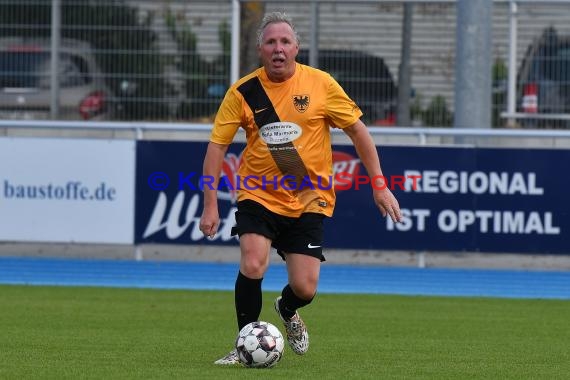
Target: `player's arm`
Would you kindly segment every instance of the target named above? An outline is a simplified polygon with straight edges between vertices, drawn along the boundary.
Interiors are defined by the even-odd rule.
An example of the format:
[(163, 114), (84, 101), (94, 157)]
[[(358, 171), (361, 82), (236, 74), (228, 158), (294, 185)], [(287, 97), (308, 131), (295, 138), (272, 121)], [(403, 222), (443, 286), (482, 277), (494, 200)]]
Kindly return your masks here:
[(212, 142), (211, 141), (208, 145), (203, 166), (204, 187), (203, 185), (204, 197), (204, 207), (200, 222), (200, 229), (205, 236), (212, 237), (216, 234), (219, 224), (219, 217), (217, 197), (217, 190), (221, 171), (225, 155), (229, 146)]
[(394, 222), (401, 222), (401, 214), (398, 202), (386, 184), (382, 172), (379, 157), (373, 140), (365, 125), (361, 120), (357, 120), (355, 123), (343, 129), (352, 141), (359, 157), (372, 181), (375, 183), (372, 184), (374, 201), (379, 208), (383, 216), (389, 215)]
[(242, 105), (242, 99), (238, 97), (234, 88), (230, 88), (226, 93), (214, 120), (214, 126), (212, 131), (204, 160), (203, 169), (203, 175), (204, 207), (199, 227), (205, 236), (212, 237), (215, 235), (219, 226), (219, 217), (217, 197), (217, 190), (225, 155), (242, 121), (241, 115), (243, 110)]

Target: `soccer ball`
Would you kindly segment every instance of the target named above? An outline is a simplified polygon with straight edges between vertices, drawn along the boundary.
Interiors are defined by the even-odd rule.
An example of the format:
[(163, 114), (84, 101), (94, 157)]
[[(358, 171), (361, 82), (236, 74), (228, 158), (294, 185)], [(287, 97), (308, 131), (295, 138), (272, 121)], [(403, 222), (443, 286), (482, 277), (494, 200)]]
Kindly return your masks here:
[(279, 362), (283, 354), (284, 346), (284, 339), (278, 328), (269, 322), (257, 321), (248, 324), (242, 328), (237, 337), (235, 344), (240, 362), (247, 367), (258, 368), (268, 368), (273, 366)]

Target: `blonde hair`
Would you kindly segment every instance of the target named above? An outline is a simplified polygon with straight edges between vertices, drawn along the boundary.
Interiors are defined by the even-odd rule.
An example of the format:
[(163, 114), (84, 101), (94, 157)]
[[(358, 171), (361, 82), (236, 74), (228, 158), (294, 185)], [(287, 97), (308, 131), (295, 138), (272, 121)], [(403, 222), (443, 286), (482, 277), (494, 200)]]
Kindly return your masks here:
[(293, 31), (297, 44), (299, 44), (300, 40), (297, 32), (294, 25), (291, 17), (286, 14), (282, 12), (273, 12), (265, 15), (262, 20), (261, 24), (257, 32), (257, 46), (261, 46), (263, 39), (263, 33), (265, 29), (269, 24), (282, 22), (286, 23), (290, 26)]

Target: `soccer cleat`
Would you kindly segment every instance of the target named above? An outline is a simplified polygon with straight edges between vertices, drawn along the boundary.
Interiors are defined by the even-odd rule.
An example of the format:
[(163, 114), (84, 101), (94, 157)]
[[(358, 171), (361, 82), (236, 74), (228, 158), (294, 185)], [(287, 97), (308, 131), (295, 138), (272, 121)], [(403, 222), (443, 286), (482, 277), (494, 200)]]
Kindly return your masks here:
[(235, 365), (240, 364), (237, 351), (236, 348), (229, 353), (223, 357), (215, 361), (214, 364), (219, 365)]
[(301, 355), (305, 354), (308, 350), (309, 344), (309, 338), (307, 330), (305, 325), (303, 321), (297, 311), (295, 314), (290, 320), (286, 321), (281, 314), (279, 308), (279, 303), (281, 299), (280, 295), (275, 301), (275, 309), (280, 318), (285, 326), (287, 338), (289, 344), (291, 348), (296, 354)]

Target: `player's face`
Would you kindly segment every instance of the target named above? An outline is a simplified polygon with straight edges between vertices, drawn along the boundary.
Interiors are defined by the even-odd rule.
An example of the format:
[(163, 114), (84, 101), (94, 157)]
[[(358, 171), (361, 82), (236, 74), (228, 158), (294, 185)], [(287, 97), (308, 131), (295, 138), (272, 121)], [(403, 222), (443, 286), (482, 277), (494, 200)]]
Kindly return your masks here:
[(292, 28), (286, 22), (280, 22), (267, 25), (264, 30), (261, 44), (258, 48), (258, 53), (266, 72), (270, 80), (276, 82), (282, 82), (292, 77), (295, 71), (295, 59), (298, 53), (299, 47)]

